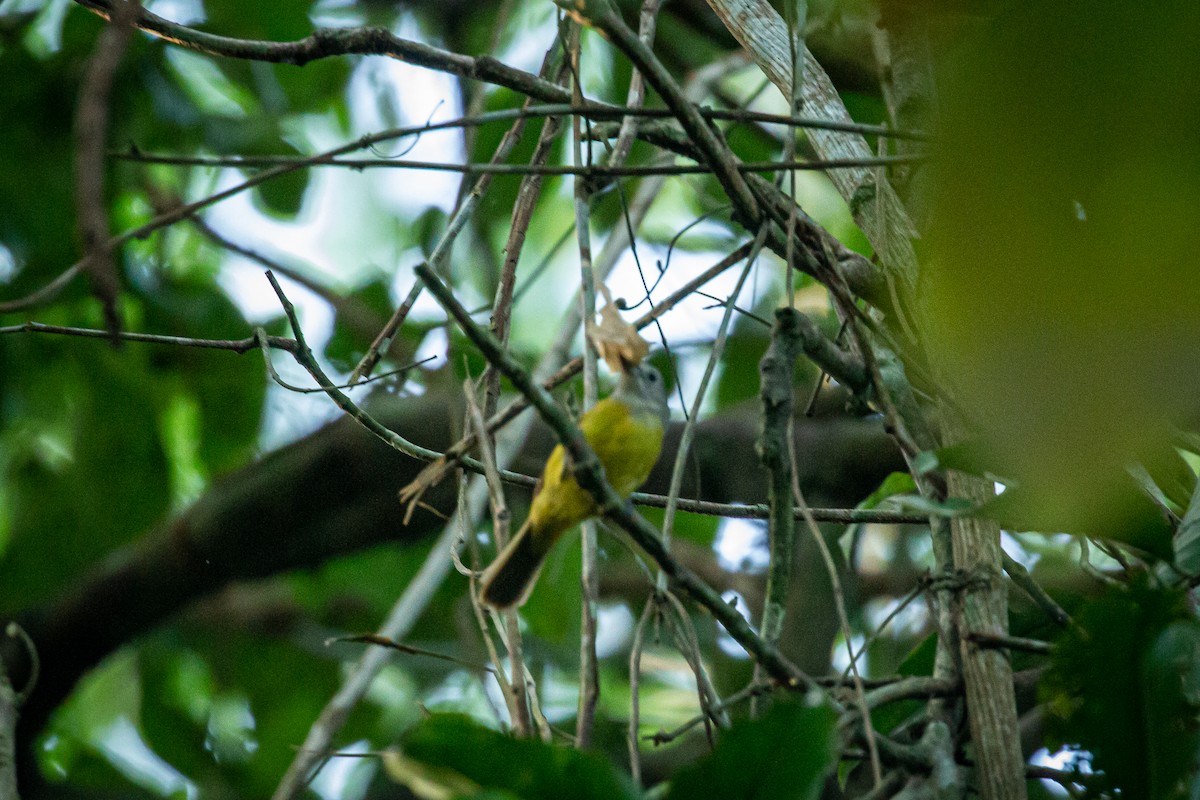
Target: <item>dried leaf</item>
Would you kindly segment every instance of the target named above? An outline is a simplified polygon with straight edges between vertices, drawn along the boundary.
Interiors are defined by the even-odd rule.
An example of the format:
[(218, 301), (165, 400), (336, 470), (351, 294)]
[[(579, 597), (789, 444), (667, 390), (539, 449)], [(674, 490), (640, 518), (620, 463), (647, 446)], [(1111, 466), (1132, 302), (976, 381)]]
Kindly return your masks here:
[(615, 305), (609, 301), (599, 312), (600, 323), (589, 322), (587, 329), (588, 339), (613, 372), (624, 372), (630, 367), (639, 364), (649, 352), (649, 345), (638, 333), (636, 328), (621, 318)]
[(424, 493), (442, 480), (448, 472), (452, 469), (453, 465), (443, 456), (427, 464), (410, 483), (399, 490), (399, 500), (406, 508), (404, 519), (404, 525), (409, 524), (412, 516), (417, 507), (421, 505), (420, 500)]

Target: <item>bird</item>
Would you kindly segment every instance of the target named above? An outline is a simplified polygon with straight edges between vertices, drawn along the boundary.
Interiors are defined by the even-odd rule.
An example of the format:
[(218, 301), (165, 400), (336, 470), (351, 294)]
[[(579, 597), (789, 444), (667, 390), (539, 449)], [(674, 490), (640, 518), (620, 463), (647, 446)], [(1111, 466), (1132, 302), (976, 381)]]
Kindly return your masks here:
[[(617, 389), (584, 413), (579, 421), (580, 430), (604, 467), (607, 480), (624, 499), (645, 481), (658, 459), (669, 415), (666, 390), (660, 373), (652, 366), (640, 364), (623, 369)], [(534, 495), (526, 521), (482, 575), (480, 581), (480, 597), (484, 604), (498, 610), (511, 608), (523, 604), (531, 592), (545, 558), (562, 534), (598, 512), (596, 500), (575, 481), (569, 457), (560, 443), (548, 457)]]

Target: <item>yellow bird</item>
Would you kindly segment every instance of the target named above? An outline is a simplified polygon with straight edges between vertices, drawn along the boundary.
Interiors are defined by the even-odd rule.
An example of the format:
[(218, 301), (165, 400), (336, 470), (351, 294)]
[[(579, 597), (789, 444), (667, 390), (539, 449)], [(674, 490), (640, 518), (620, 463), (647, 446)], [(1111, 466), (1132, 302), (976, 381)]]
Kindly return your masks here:
[[(652, 366), (640, 365), (624, 370), (618, 388), (608, 397), (586, 412), (579, 421), (581, 432), (603, 465), (608, 481), (622, 497), (627, 497), (645, 481), (659, 456), (668, 415), (666, 391), (660, 374)], [(566, 452), (560, 443), (550, 454), (537, 487), (526, 522), (483, 574), (481, 580), (481, 599), (489, 606), (502, 609), (521, 604), (527, 599), (546, 556), (563, 533), (597, 512), (596, 501), (575, 480)]]

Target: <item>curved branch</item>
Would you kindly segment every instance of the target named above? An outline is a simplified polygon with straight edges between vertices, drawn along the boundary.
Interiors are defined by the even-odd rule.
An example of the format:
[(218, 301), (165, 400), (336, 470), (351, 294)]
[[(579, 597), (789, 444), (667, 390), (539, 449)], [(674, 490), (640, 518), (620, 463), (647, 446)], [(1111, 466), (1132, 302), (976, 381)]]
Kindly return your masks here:
[(673, 583), (712, 614), (735, 640), (777, 681), (791, 688), (815, 688), (812, 679), (758, 636), (744, 617), (692, 571), (671, 557), (658, 536), (658, 531), (636, 512), (608, 483), (599, 459), (569, 417), (493, 337), (472, 320), (469, 313), (456, 301), (448, 288), (426, 265), (416, 267), (417, 275), (489, 361), (497, 367), (531, 403), (545, 422), (550, 425), (571, 458), (576, 479), (582, 487), (596, 498), (605, 518), (626, 531), (657, 564)]

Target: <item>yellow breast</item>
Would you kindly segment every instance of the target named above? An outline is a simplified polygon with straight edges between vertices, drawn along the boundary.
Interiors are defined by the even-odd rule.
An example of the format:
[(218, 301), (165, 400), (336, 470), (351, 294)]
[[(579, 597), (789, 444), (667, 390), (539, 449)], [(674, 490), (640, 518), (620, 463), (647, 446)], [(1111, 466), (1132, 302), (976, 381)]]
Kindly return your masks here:
[[(627, 497), (646, 480), (660, 453), (664, 431), (660, 417), (651, 413), (632, 414), (624, 402), (610, 397), (599, 402), (580, 419), (580, 429), (603, 465), (608, 481), (622, 497)], [(543, 471), (541, 486), (533, 501), (529, 516), (534, 536), (555, 536), (594, 514), (596, 507), (594, 499), (575, 482), (563, 448), (560, 444), (552, 452)]]

